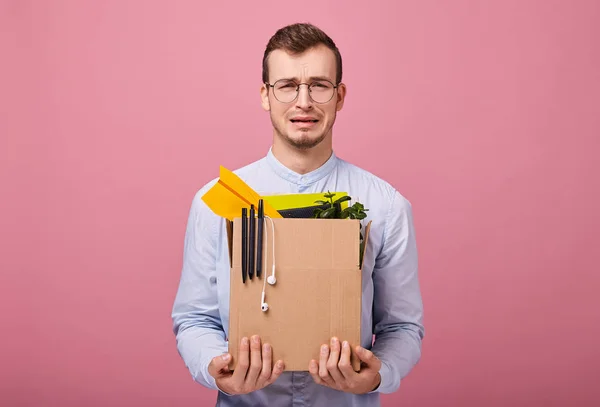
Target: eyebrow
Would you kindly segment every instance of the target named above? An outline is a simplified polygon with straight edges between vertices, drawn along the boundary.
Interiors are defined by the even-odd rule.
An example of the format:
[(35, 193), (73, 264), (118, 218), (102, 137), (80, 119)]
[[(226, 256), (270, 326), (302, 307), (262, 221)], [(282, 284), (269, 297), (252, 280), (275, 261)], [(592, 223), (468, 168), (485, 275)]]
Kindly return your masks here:
[[(314, 77), (309, 77), (308, 80), (309, 82), (321, 80), (326, 80), (331, 82), (335, 84), (335, 80), (333, 80), (327, 77), (323, 76), (312, 76)], [(300, 82), (299, 78), (295, 77), (283, 77), (285, 78), (280, 78), (277, 80), (292, 80), (296, 82)]]

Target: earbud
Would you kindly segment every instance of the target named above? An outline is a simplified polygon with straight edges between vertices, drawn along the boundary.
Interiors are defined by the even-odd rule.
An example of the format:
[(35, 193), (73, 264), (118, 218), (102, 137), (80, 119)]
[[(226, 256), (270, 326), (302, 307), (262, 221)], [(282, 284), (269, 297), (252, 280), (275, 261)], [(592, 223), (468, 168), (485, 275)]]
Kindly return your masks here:
[(275, 238), (274, 223), (272, 219), (270, 219), (271, 220), (272, 234), (272, 269), (271, 276), (267, 277), (267, 281), (270, 285), (274, 285), (276, 283), (275, 270)]
[[(272, 270), (271, 275), (266, 278), (263, 282), (263, 287), (261, 299), (261, 309), (264, 313), (269, 309), (269, 305), (265, 301), (265, 294), (266, 282), (273, 286), (276, 282), (275, 273), (275, 237), (274, 224), (273, 219), (265, 215), (265, 223), (268, 218), (271, 222), (272, 238)], [(265, 254), (264, 259), (264, 266), (265, 272), (267, 267), (267, 259), (266, 261), (267, 256)]]
[(265, 294), (264, 289), (262, 293), (261, 304), (261, 309), (264, 313), (265, 312), (268, 310), (268, 305), (265, 301)]

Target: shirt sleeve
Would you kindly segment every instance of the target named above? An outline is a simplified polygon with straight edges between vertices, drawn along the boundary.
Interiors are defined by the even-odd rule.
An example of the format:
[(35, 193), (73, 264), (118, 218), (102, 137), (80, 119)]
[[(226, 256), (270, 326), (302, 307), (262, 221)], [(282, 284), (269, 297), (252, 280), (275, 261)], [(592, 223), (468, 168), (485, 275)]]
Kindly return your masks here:
[(382, 366), (380, 371), (381, 379), (380, 385), (374, 390), (383, 393), (392, 393), (398, 389), (401, 381), (411, 370), (421, 357), (421, 343), (424, 336), (423, 309), (418, 273), (417, 250), (411, 203), (395, 190), (384, 232), (382, 248), (376, 260), (373, 273), (374, 287), (374, 329), (375, 339), (372, 349), (373, 353), (381, 360)]
[(218, 219), (202, 200), (201, 196), (209, 186), (205, 186), (194, 196), (188, 218), (184, 241), (183, 263), (179, 285), (172, 309), (173, 332), (176, 336), (177, 349), (194, 380), (209, 389), (220, 390), (216, 385), (214, 379), (208, 372), (208, 366), (212, 358), (225, 353), (228, 349), (218, 307), (217, 289), (214, 283), (216, 275), (216, 242)]

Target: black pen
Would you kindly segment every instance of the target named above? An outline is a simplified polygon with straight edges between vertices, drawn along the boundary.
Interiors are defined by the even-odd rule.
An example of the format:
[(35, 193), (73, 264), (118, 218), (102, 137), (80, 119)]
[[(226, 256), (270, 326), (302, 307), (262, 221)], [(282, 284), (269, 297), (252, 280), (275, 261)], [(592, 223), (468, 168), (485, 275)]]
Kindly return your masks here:
[(248, 232), (247, 227), (247, 208), (242, 208), (242, 212), (241, 221), (242, 223), (241, 228), (242, 252), (242, 274), (243, 282), (245, 285), (247, 273), (247, 264), (248, 266), (247, 259), (248, 248), (247, 235)]
[(254, 272), (255, 246), (255, 212), (254, 205), (251, 204), (250, 208), (249, 225), (249, 258), (248, 273), (249, 279), (253, 279)]
[(262, 263), (262, 253), (263, 233), (264, 211), (263, 201), (264, 200), (260, 199), (258, 205), (258, 214), (257, 237), (256, 270), (257, 279), (261, 277)]

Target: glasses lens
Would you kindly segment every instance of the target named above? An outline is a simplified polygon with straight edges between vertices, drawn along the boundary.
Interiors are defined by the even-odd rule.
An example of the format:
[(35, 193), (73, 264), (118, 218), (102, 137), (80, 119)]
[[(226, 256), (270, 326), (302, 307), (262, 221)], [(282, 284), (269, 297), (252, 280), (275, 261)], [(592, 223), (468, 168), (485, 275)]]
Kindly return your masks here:
[(296, 98), (297, 94), (297, 85), (293, 81), (285, 80), (277, 81), (274, 85), (274, 95), (279, 101), (284, 103), (288, 103), (292, 101)]
[(331, 100), (333, 96), (334, 92), (334, 87), (332, 83), (328, 81), (316, 81), (311, 84), (310, 89), (310, 95), (313, 100), (318, 103), (325, 103)]

